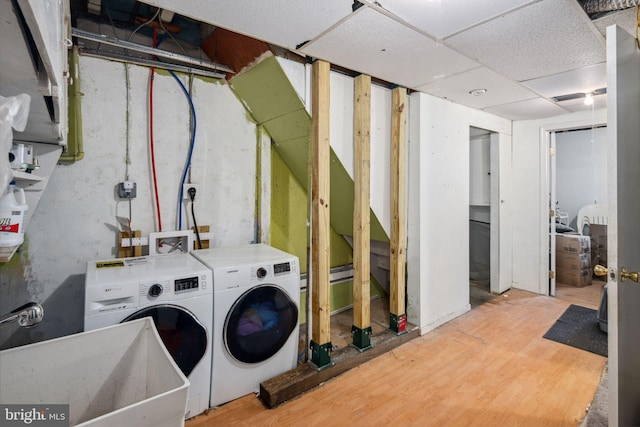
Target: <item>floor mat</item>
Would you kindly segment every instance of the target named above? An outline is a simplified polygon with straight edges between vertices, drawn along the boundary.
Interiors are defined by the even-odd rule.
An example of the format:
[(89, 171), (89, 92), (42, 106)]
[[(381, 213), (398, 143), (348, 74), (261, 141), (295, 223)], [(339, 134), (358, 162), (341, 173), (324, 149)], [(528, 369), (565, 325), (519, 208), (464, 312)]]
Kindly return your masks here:
[(543, 337), (548, 339), (607, 357), (607, 334), (601, 331), (598, 324), (596, 310), (591, 309), (576, 305), (570, 305), (567, 309)]

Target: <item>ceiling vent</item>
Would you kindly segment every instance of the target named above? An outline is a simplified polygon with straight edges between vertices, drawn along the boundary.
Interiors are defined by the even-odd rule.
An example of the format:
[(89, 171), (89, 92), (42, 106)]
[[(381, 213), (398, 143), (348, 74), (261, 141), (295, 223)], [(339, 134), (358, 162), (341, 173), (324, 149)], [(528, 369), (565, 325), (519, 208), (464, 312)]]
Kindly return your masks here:
[(640, 5), (640, 0), (579, 0), (582, 7), (592, 20), (599, 17), (603, 14), (638, 6)]
[[(558, 96), (550, 98), (556, 102), (560, 102), (573, 100), (583, 98), (588, 94), (580, 92), (576, 93)], [(594, 96), (606, 94), (606, 88), (601, 88), (589, 92)]]

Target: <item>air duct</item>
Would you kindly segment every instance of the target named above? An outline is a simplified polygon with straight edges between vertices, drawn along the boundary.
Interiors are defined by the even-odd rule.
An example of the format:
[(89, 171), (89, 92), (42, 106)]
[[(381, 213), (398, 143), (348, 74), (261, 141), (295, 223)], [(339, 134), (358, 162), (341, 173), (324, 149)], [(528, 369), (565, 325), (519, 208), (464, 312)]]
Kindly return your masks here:
[(586, 13), (590, 15), (599, 13), (603, 13), (615, 11), (633, 7), (640, 5), (640, 0), (582, 0), (582, 6)]

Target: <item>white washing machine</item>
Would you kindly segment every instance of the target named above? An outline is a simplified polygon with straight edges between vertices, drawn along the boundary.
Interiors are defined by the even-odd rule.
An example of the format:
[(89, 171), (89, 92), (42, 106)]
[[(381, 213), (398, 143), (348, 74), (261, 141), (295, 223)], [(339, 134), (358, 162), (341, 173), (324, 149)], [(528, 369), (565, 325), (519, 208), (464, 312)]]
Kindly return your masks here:
[[(153, 319), (160, 336), (174, 360), (190, 382), (185, 418), (189, 418), (201, 413), (209, 408), (211, 370), (211, 328), (213, 316), (213, 283), (211, 270), (188, 254), (164, 255), (88, 262), (85, 284), (85, 331), (91, 330), (149, 316)], [(159, 372), (151, 374), (163, 375)]]
[(261, 382), (295, 368), (298, 354), (300, 282), (299, 262), (297, 257), (263, 244), (255, 244), (235, 247), (204, 249), (191, 253), (213, 270), (214, 298), (214, 309), (211, 393), (211, 407), (217, 406), (253, 392), (258, 392)]

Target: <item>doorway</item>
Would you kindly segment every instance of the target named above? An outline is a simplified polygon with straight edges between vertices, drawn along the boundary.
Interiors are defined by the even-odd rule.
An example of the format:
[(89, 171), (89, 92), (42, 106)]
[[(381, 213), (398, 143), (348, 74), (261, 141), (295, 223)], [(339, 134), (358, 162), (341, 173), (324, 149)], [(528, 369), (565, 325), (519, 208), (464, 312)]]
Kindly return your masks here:
[[(607, 128), (605, 123), (594, 122), (562, 129), (545, 130), (547, 149), (546, 185), (548, 198), (546, 206), (549, 212), (544, 241), (548, 242), (545, 251), (548, 255), (548, 284), (545, 294), (565, 299), (583, 300), (584, 305), (592, 306), (599, 303), (600, 289), (605, 284), (592, 277), (593, 266), (601, 261), (601, 256), (606, 257), (606, 236), (602, 239), (594, 238), (594, 234), (602, 231), (601, 221), (606, 223), (606, 218), (597, 218), (592, 215), (594, 210), (606, 211), (607, 189), (606, 157), (607, 153)], [(581, 249), (582, 255), (570, 255), (567, 248)], [(591, 286), (595, 281), (597, 286)]]
[(497, 270), (492, 268), (492, 262), (497, 259), (497, 245), (495, 240), (498, 228), (497, 217), (492, 214), (492, 202), (499, 191), (497, 179), (498, 161), (499, 157), (495, 155), (497, 137), (493, 136), (491, 131), (470, 126), (469, 131), (469, 302), (472, 309), (477, 307), (494, 298), (498, 292), (492, 292), (492, 280), (496, 279)]
[(592, 214), (596, 212), (606, 212), (607, 190), (607, 175), (604, 162), (606, 158), (607, 128), (603, 125), (549, 132), (549, 166), (548, 171), (549, 207), (549, 281), (548, 294), (589, 308), (597, 308), (605, 282), (593, 277), (593, 268), (595, 264), (606, 263), (606, 214)]

